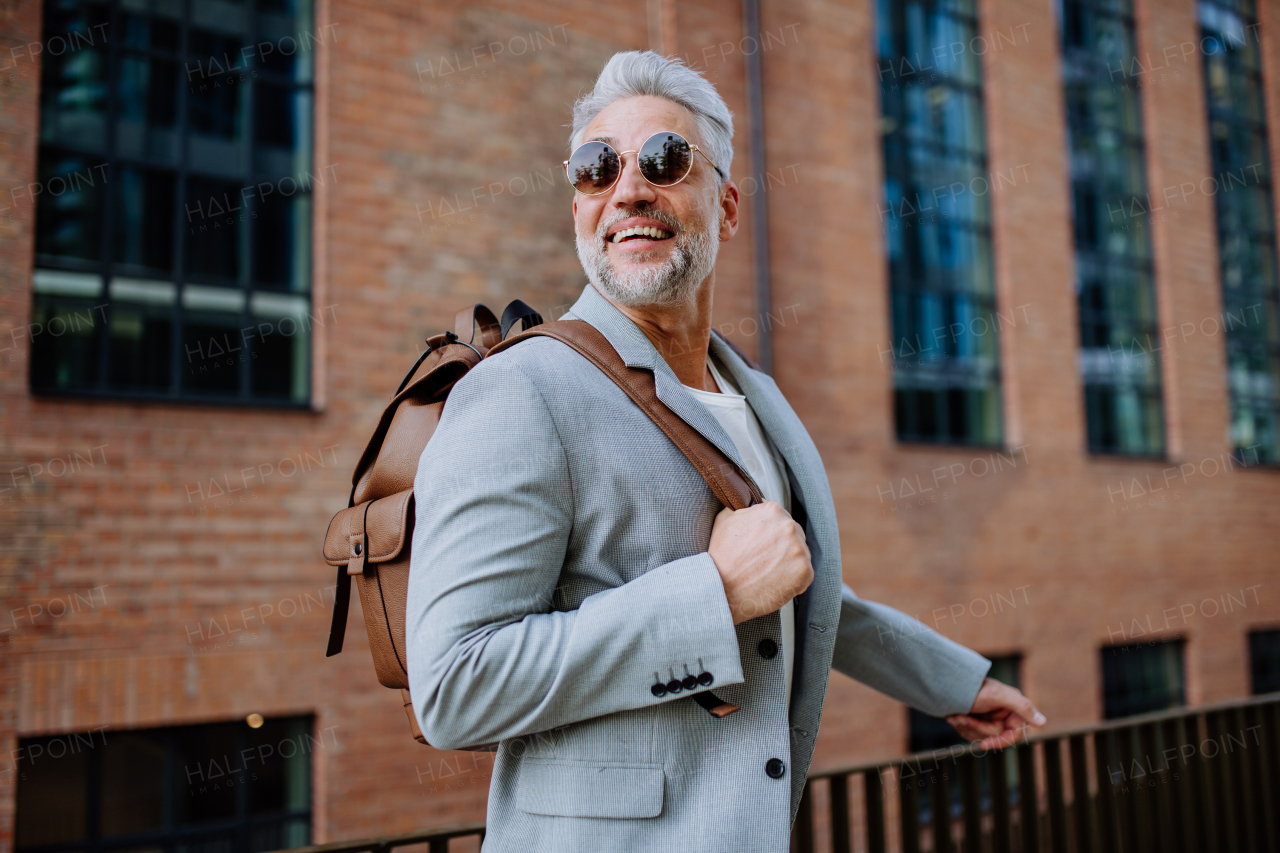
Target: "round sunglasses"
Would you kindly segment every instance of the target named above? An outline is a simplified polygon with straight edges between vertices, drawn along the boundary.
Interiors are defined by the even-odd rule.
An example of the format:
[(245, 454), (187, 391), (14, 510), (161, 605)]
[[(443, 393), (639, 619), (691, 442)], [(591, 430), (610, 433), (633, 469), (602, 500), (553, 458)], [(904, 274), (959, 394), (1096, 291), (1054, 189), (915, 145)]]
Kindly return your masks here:
[(724, 180), (728, 178), (702, 150), (675, 132), (663, 131), (651, 135), (638, 150), (619, 152), (603, 141), (591, 141), (581, 144), (564, 163), (567, 178), (576, 191), (584, 195), (597, 195), (609, 191), (618, 181), (622, 172), (622, 155), (637, 153), (640, 174), (651, 185), (662, 187), (674, 186), (684, 180), (692, 169), (694, 152), (700, 153)]

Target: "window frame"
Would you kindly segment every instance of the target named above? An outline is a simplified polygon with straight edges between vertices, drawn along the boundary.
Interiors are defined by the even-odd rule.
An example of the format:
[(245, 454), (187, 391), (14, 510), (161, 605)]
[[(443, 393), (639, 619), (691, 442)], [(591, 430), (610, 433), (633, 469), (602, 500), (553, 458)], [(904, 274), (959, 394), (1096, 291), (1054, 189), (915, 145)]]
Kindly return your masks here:
[[(252, 73), (252, 87), (241, 95), (239, 143), (246, 159), (239, 177), (220, 176), (193, 163), (189, 142), (195, 132), (188, 119), (195, 97), (193, 71), (196, 61), (191, 35), (199, 26), (193, 12), (194, 0), (180, 0), (183, 17), (172, 19), (179, 30), (176, 50), (125, 44), (122, 0), (96, 0), (109, 11), (108, 35), (103, 46), (103, 134), (100, 153), (88, 153), (57, 140), (46, 142), (37, 135), (36, 169), (65, 153), (104, 163), (104, 189), (95, 203), (98, 226), (96, 257), (90, 261), (39, 253), (38, 238), (32, 242), (29, 323), (44, 307), (93, 312), (100, 319), (91, 332), (96, 355), (86, 365), (94, 375), (86, 387), (59, 388), (38, 382), (39, 357), (35, 340), (29, 340), (27, 387), (32, 397), (53, 400), (94, 400), (240, 409), (318, 411), (324, 404), (318, 377), (326, 309), (316, 307), (323, 291), (321, 248), (316, 238), (327, 186), (324, 173), (335, 166), (320, 165), (322, 68), (328, 47), (321, 23), (326, 0), (307, 0), (305, 15), (290, 18), (291, 36), (307, 31), (311, 70), (305, 80), (267, 67), (256, 54), (233, 74)], [(291, 197), (308, 199), (305, 230), (306, 290), (294, 290), (256, 280), (256, 257), (250, 249), (233, 284), (185, 268), (190, 239), (179, 235), (189, 227), (187, 205), (192, 179), (247, 185), (292, 179), (300, 185), (307, 183)], [(139, 308), (137, 303), (111, 296), (113, 280), (145, 278), (174, 288), (170, 303), (150, 308), (163, 314), (168, 326), (168, 382), (164, 390), (122, 386), (112, 381), (112, 315), (117, 305)], [(176, 76), (173, 162), (166, 164), (117, 150), (122, 63), (127, 56), (172, 62)], [(116, 260), (115, 236), (121, 222), (113, 202), (124, 169), (165, 174), (172, 182), (172, 249), (168, 270), (146, 269)], [(272, 175), (258, 161), (256, 99), (263, 84), (285, 88), (291, 100), (301, 93), (310, 101), (310, 121), (292, 150), (305, 152), (305, 166), (285, 175)], [(184, 335), (203, 315), (226, 325), (229, 335), (239, 339), (236, 392), (199, 391), (183, 379), (192, 357)], [(292, 382), (306, 391), (300, 396), (270, 396), (254, 390), (254, 358), (274, 332), (252, 331), (264, 323), (278, 328), (291, 319), (306, 338), (302, 365), (289, 364), (305, 376)], [(98, 295), (84, 298), (38, 292), (36, 280), (40, 272), (86, 274), (97, 277)], [(185, 293), (192, 287), (205, 291), (216, 288), (239, 297), (239, 310), (211, 313), (187, 307)], [(270, 39), (258, 30), (258, 0), (245, 0), (245, 50)], [(276, 315), (255, 313), (254, 297), (260, 293), (295, 302), (300, 308)], [(239, 239), (248, 245), (261, 238), (246, 221)], [(44, 126), (42, 100), (37, 126)]]

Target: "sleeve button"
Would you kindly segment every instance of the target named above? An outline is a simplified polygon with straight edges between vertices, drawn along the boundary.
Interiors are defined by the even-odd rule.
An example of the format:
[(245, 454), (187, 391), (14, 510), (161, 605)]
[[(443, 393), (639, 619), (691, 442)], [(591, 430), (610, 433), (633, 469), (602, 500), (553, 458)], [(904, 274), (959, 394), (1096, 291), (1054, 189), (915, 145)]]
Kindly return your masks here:
[(704, 671), (696, 678), (699, 684), (704, 687), (710, 686), (714, 680), (713, 675), (708, 671)]
[(682, 692), (683, 688), (680, 681), (674, 678), (666, 684), (666, 690), (674, 695)]
[(659, 682), (652, 685), (651, 692), (654, 696), (660, 698), (664, 696), (667, 692), (666, 686)]
[(696, 676), (692, 675), (688, 675), (681, 681), (681, 685), (684, 690), (694, 690), (698, 685), (698, 680)]

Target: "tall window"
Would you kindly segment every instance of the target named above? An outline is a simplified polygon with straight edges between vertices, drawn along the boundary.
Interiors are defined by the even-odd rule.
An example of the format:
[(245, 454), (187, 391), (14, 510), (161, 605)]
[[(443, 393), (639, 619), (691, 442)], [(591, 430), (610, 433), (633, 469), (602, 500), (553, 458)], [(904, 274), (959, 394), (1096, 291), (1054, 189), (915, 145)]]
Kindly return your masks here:
[(1207, 95), (1224, 312), (1232, 441), (1238, 455), (1245, 463), (1280, 463), (1280, 438), (1276, 424), (1280, 416), (1280, 310), (1276, 264), (1276, 235), (1257, 17), (1253, 1), (1217, 2), (1202, 0), (1198, 5)]
[(176, 0), (99, 2), (48, 0), (43, 4), (45, 45), (43, 67), (36, 204), (36, 244), (30, 383), (36, 393), (306, 405), (310, 396), (310, 242), (312, 186), (332, 176), (311, 163), (312, 65), (320, 35), (312, 27), (310, 0)]
[(1150, 201), (1147, 192), (1138, 75), (1142, 68), (1135, 56), (1132, 0), (1062, 0), (1062, 48), (1072, 186), (1081, 372), (1084, 386), (1089, 451), (1156, 457), (1164, 452), (1160, 361), (1161, 349), (1152, 275)]
[(1184, 705), (1183, 640), (1168, 639), (1144, 643), (1106, 647), (1102, 651), (1104, 719), (1112, 719), (1178, 707)]
[(335, 732), (313, 733), (309, 717), (261, 721), (256, 729), (243, 722), (119, 732), (97, 729), (52, 737), (22, 739), (14, 755), (17, 773), (16, 852), (21, 853), (98, 853), (151, 851), (171, 853), (256, 853), (309, 844), (311, 816), (311, 758), (314, 751), (334, 744)]
[(981, 56), (970, 49), (978, 34), (975, 0), (878, 0), (877, 35), (885, 174), (880, 217), (886, 237), (891, 295), (895, 421), (898, 438), (902, 441), (996, 445), (1002, 440), (997, 333), (989, 203), (993, 177), (988, 173), (981, 84)]

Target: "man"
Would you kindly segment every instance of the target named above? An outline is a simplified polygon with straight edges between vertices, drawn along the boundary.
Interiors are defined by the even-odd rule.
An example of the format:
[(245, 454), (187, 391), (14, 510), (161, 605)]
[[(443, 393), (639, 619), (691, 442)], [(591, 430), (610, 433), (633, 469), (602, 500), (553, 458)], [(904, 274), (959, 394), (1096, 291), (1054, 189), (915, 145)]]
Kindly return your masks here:
[[(408, 663), (415, 714), (429, 743), (448, 750), (499, 742), (489, 797), (486, 851), (652, 850), (785, 851), (814, 746), (829, 671), (832, 667), (928, 713), (947, 716), (961, 733), (989, 748), (1010, 744), (1044, 719), (1018, 691), (985, 677), (990, 662), (883, 605), (860, 600), (842, 583), (838, 531), (831, 493), (816, 447), (774, 384), (710, 332), (717, 248), (737, 231), (739, 192), (730, 179), (732, 117), (711, 84), (677, 61), (639, 52), (615, 55), (575, 110), (569, 162), (578, 253), (590, 282), (566, 318), (583, 319), (601, 331), (628, 365), (653, 371), (659, 399), (743, 467), (768, 501), (734, 513), (722, 507), (682, 453), (610, 379), (567, 346), (546, 337), (528, 340), (482, 363), (457, 384), (420, 462), (407, 625)], [(741, 710), (718, 718), (696, 700), (707, 691)]]

